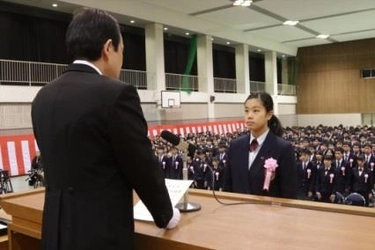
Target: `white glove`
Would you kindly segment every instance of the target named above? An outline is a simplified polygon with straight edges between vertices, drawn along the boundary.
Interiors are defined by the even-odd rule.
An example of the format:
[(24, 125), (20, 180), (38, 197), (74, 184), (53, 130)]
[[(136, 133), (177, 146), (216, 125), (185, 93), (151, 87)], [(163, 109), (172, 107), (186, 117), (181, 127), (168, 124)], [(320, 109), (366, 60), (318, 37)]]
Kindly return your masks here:
[(168, 229), (172, 229), (176, 227), (177, 226), (179, 222), (181, 217), (180, 212), (177, 208), (173, 208), (173, 215), (166, 228)]

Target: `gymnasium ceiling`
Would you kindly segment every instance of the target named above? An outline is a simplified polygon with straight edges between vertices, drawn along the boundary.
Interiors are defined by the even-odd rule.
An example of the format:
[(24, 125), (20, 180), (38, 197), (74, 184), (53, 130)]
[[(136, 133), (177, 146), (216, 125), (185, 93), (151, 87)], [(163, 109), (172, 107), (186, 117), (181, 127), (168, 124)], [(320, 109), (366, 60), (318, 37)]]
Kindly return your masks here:
[[(371, 38), (375, 38), (375, 0), (254, 0), (250, 7), (235, 7), (232, 0), (107, 0), (103, 1), (93, 0), (63, 0), (59, 1), (45, 0), (8, 0), (9, 2), (18, 3), (70, 13), (80, 6), (86, 6), (104, 9), (115, 14), (121, 23), (128, 25), (143, 26), (152, 22), (160, 23), (168, 28), (167, 34), (186, 36), (185, 32), (212, 35), (214, 43), (225, 44), (230, 41), (230, 46), (242, 43), (249, 44), (252, 51), (263, 50), (261, 51), (274, 50), (279, 54), (294, 55), (299, 47), (311, 46)], [(282, 25), (285, 20), (296, 20), (300, 22), (295, 26)], [(320, 34), (329, 34), (328, 39), (319, 39), (315, 37)], [(53, 2), (59, 4), (57, 8), (52, 7)], [(132, 25), (131, 20), (135, 21)]]

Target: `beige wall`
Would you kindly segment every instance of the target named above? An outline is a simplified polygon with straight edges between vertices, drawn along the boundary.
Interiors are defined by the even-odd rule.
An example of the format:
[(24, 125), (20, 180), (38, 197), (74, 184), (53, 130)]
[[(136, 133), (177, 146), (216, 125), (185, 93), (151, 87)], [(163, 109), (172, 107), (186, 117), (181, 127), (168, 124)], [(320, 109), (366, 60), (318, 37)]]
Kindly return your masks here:
[(373, 113), (375, 110), (374, 96), (375, 92), (375, 79), (363, 79), (360, 75), (360, 70), (366, 68), (375, 68), (375, 39), (367, 39), (358, 41), (338, 43), (311, 47), (299, 48), (297, 55), (298, 68), (297, 93), (298, 102), (297, 105), (297, 114), (329, 114), (352, 113)]
[(27, 103), (0, 103), (0, 129), (13, 129), (26, 128), (30, 128), (32, 127), (31, 118), (31, 104)]

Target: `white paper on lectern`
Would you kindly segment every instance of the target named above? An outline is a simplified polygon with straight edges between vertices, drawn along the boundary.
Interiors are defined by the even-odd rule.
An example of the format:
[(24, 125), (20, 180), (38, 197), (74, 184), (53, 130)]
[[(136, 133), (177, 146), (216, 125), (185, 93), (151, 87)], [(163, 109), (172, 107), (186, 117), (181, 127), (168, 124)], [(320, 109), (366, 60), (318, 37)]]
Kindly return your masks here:
[[(170, 197), (173, 208), (181, 199), (187, 191), (193, 181), (191, 180), (183, 180), (165, 179), (166, 186)], [(134, 219), (139, 220), (149, 221), (153, 221), (153, 219), (150, 213), (142, 201), (140, 200), (134, 207)]]

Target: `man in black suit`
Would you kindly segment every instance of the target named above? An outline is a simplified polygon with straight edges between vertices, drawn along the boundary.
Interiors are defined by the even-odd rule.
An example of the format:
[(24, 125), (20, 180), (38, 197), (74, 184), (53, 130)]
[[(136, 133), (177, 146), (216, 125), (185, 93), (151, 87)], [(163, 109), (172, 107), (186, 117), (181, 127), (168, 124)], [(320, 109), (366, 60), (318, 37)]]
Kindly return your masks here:
[(172, 228), (178, 224), (180, 212), (172, 207), (162, 173), (156, 162), (147, 133), (147, 128), (136, 89), (132, 86), (116, 80), (119, 76), (123, 59), (123, 44), (119, 26), (116, 20), (104, 11), (85, 9), (75, 15), (67, 30), (66, 41), (69, 56), (75, 60), (61, 76), (40, 90), (32, 104), (32, 117), (34, 133), (45, 164), (46, 191), (42, 229), (42, 249), (46, 250), (121, 249), (134, 249), (133, 194), (133, 188), (151, 213), (157, 226), (163, 228)]

